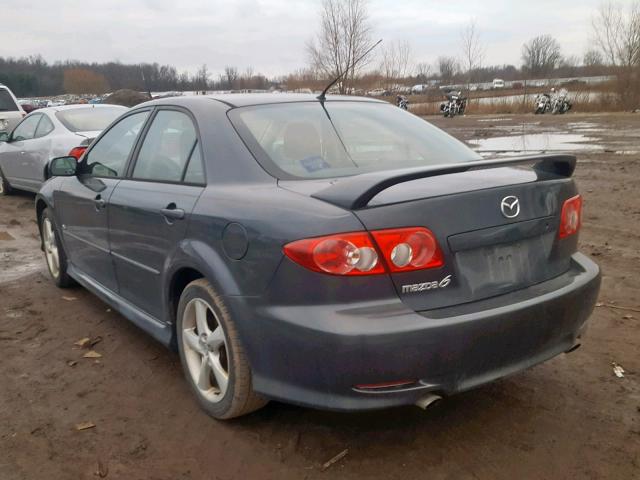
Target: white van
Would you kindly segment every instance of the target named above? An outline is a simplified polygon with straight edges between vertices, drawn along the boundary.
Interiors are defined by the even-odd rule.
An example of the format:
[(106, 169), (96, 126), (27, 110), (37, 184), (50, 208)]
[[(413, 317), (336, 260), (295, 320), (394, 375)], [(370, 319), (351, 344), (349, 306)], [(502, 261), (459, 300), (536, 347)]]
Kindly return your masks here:
[(13, 129), (22, 119), (26, 114), (9, 88), (4, 85), (0, 84), (0, 132), (6, 132), (10, 133)]
[(501, 89), (505, 88), (505, 84), (504, 80), (500, 79), (494, 79), (492, 88), (497, 89)]

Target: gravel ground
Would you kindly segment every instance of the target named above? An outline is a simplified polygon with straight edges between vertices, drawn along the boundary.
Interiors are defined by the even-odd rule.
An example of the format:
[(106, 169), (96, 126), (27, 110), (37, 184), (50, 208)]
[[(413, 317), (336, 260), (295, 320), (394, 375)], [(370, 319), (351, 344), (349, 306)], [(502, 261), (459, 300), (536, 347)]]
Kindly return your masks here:
[[(335, 414), (273, 403), (255, 414), (229, 423), (215, 422), (200, 412), (183, 379), (177, 358), (81, 287), (58, 291), (47, 278), (38, 246), (32, 195), (23, 194), (0, 199), (0, 479), (182, 479), (428, 478), (433, 479), (639, 479), (640, 473), (640, 205), (638, 185), (640, 171), (640, 116), (631, 114), (570, 116), (471, 116), (453, 119), (433, 118), (427, 119), (465, 141), (527, 134), (570, 133), (589, 137), (587, 147), (578, 139), (580, 163), (575, 174), (585, 200), (585, 216), (580, 247), (603, 267), (602, 302), (592, 315), (590, 331), (581, 349), (509, 378), (445, 400), (425, 413), (415, 407), (360, 414)], [(100, 358), (83, 358), (87, 350), (73, 344), (86, 336), (94, 340)], [(347, 448), (347, 454), (324, 472), (321, 465)], [(613, 361), (625, 368), (624, 378), (614, 376)], [(76, 426), (86, 421), (95, 426), (81, 431)], [(546, 148), (555, 149), (557, 138), (552, 136)]]

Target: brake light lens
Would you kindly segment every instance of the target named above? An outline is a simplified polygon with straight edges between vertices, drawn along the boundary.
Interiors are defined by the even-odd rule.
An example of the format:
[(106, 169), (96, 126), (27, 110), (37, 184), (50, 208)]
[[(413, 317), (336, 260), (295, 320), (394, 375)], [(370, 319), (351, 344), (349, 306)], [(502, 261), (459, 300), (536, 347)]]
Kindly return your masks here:
[(422, 226), (397, 229), (379, 230), (368, 233), (362, 232), (341, 234), (301, 240), (285, 245), (284, 252), (290, 259), (303, 266), (312, 270), (337, 275), (363, 275), (380, 274), (386, 271), (399, 272), (441, 267), (444, 263), (443, 255), (432, 232)]
[(382, 230), (371, 232), (383, 255), (387, 265), (392, 272), (398, 272), (441, 267), (444, 263), (443, 256), (435, 237), (430, 230), (420, 227), (398, 229)]
[(73, 157), (77, 159), (78, 161), (85, 151), (86, 151), (87, 147), (75, 147), (70, 151), (68, 155)]
[(564, 202), (561, 212), (559, 234), (559, 238), (565, 238), (578, 232), (580, 228), (582, 219), (582, 199), (580, 195), (577, 195)]
[(386, 272), (379, 260), (378, 254), (369, 235), (365, 232), (357, 232), (300, 240), (287, 244), (284, 248), (284, 253), (295, 262), (312, 270), (337, 275), (361, 275), (380, 274)]

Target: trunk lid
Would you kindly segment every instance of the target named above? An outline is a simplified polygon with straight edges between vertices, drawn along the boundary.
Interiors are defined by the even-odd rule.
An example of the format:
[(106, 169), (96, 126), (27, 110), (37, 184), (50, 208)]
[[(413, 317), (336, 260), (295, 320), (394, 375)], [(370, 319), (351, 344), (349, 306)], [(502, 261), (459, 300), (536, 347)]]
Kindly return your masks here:
[[(426, 227), (435, 235), (446, 260), (440, 268), (390, 274), (402, 301), (417, 311), (429, 310), (476, 301), (531, 286), (560, 275), (569, 269), (571, 255), (577, 248), (577, 235), (559, 241), (558, 232), (562, 202), (576, 194), (575, 184), (569, 177), (573, 170), (536, 169), (506, 166), (487, 170), (474, 170), (401, 182), (375, 191), (365, 207), (352, 210), (367, 230), (409, 227)], [(292, 189), (318, 198), (333, 187), (323, 190), (319, 182), (303, 182), (307, 185), (289, 185)], [(520, 208), (508, 209), (516, 198)], [(352, 199), (358, 197), (363, 191), (354, 191)], [(504, 214), (502, 206), (506, 198), (508, 203)]]
[(89, 146), (101, 132), (102, 131), (78, 131), (80, 132), (75, 132), (75, 134), (82, 138), (80, 146)]

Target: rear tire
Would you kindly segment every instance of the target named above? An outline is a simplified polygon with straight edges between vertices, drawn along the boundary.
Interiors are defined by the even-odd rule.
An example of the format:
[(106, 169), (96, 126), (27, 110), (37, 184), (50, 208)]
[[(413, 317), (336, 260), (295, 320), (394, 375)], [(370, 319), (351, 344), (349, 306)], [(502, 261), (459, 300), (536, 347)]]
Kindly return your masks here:
[(42, 244), (49, 272), (55, 284), (60, 288), (67, 288), (72, 286), (76, 283), (67, 273), (68, 261), (53, 219), (48, 208), (41, 213), (40, 224), (40, 229)]
[(178, 349), (185, 377), (203, 410), (212, 417), (220, 420), (233, 418), (245, 415), (263, 407), (268, 401), (253, 391), (251, 369), (234, 322), (224, 302), (206, 279), (192, 281), (184, 290), (179, 301), (176, 326)]
[(13, 190), (3, 173), (1, 169), (0, 172), (0, 196), (9, 195), (13, 194)]

